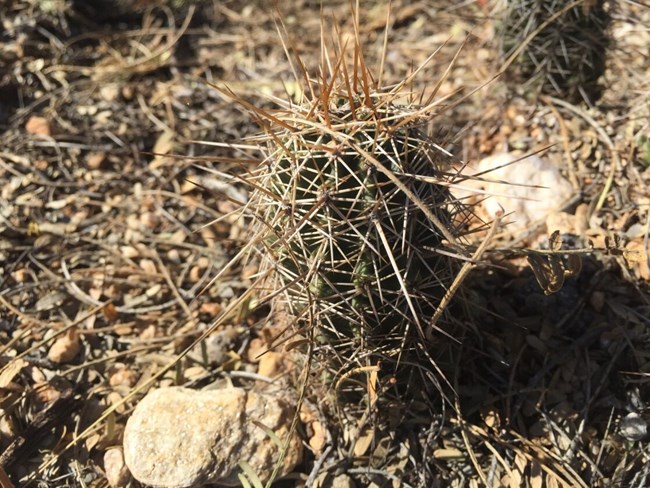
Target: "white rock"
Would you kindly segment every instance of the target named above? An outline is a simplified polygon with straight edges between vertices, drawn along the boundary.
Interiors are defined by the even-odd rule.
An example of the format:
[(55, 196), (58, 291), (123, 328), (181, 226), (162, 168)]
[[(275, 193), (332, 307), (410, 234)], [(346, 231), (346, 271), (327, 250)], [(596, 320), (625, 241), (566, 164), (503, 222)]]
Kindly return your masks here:
[[(289, 433), (294, 411), (290, 405), (277, 397), (235, 388), (217, 390), (197, 391), (179, 387), (156, 389), (142, 399), (127, 422), (124, 434), (124, 454), (126, 463), (134, 478), (144, 484), (159, 487), (186, 487), (215, 482), (227, 486), (240, 486), (237, 474), (241, 471), (237, 464), (245, 460), (264, 483), (269, 479), (280, 454), (280, 449), (260, 425), (273, 432), (284, 441)], [(294, 431), (278, 476), (289, 474), (302, 458), (302, 443)]]
[[(503, 153), (484, 158), (474, 170), (468, 168), (466, 173), (471, 174), (482, 173), (479, 177), (488, 181), (468, 181), (461, 184), (465, 188), (482, 190), (487, 197), (481, 204), (490, 217), (494, 218), (502, 212), (511, 215), (505, 220), (510, 223), (510, 228), (526, 228), (530, 223), (543, 222), (547, 216), (560, 208), (573, 194), (573, 188), (553, 164), (533, 154), (522, 159), (510, 153)], [(463, 192), (462, 196), (466, 196), (468, 192)]]

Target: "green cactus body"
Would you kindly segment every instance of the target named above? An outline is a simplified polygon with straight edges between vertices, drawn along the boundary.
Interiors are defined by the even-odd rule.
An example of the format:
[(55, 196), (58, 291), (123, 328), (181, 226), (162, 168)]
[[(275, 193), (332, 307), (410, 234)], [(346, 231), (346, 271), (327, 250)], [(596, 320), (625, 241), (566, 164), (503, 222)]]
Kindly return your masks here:
[[(396, 356), (412, 340), (422, 338), (423, 325), (429, 320), (454, 277), (457, 260), (434, 252), (442, 247), (444, 238), (439, 224), (447, 228), (447, 235), (455, 235), (454, 218), (463, 206), (452, 198), (447, 186), (449, 157), (429, 140), (414, 123), (401, 123), (412, 111), (386, 103), (379, 108), (360, 105), (352, 109), (347, 103), (328, 109), (327, 118), (321, 111), (311, 110), (305, 115), (289, 111), (281, 118), (291, 129), (283, 126), (269, 136), (266, 159), (257, 178), (258, 190), (253, 199), (266, 244), (266, 265), (275, 268), (276, 287), (284, 290), (288, 307), (294, 316), (316, 323), (318, 341), (334, 347), (344, 360), (361, 345), (371, 351), (379, 351), (383, 358)], [(435, 222), (422, 210), (423, 206), (436, 216)], [(400, 183), (395, 182), (379, 166), (389, 171)]]
[(604, 72), (606, 51), (609, 41), (607, 30), (609, 19), (603, 0), (585, 1), (577, 6), (570, 0), (509, 0), (500, 26), (501, 48), (504, 59), (517, 53), (509, 73), (512, 80), (536, 91), (557, 96), (573, 102), (585, 99), (592, 102), (600, 96), (598, 80)]

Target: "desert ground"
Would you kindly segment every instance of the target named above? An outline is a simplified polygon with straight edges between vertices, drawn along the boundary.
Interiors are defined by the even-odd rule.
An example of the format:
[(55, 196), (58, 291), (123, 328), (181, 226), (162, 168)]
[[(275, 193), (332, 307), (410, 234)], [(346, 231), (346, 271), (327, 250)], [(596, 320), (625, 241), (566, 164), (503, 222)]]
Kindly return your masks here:
[[(125, 424), (147, 393), (172, 385), (200, 391), (230, 388), (279, 394), (292, 406), (292, 429), (301, 444), (302, 456), (272, 486), (351, 487), (641, 487), (650, 485), (650, 273), (648, 253), (650, 221), (650, 6), (631, 0), (607, 1), (609, 42), (598, 97), (568, 100), (557, 94), (539, 93), (508, 77), (499, 29), (505, 2), (430, 0), (377, 1), (292, 2), (183, 0), (0, 0), (0, 449), (0, 486), (71, 487), (143, 486), (123, 462)], [(427, 401), (389, 401), (382, 410), (339, 400), (337, 384), (303, 372), (313, 366), (302, 347), (276, 341), (293, 322), (265, 300), (270, 291), (257, 287), (258, 255), (239, 260), (253, 221), (239, 210), (252, 193), (245, 177), (261, 162), (259, 109), (270, 114), (280, 100), (296, 103), (309, 94), (305, 79), (323, 76), (323, 49), (335, 51), (334, 39), (362, 43), (364, 62), (382, 77), (372, 82), (392, 87), (422, 67), (409, 84), (406, 105), (433, 96), (440, 100), (425, 127), (429, 137), (455, 158), (457, 172), (495, 154), (537, 155), (563, 179), (543, 199), (557, 203), (545, 217), (492, 229), (483, 197), (471, 200), (477, 212), (467, 244), (476, 248), (489, 237), (486, 250), (462, 282), (447, 315), (451, 337), (439, 357), (445, 379), (439, 389), (421, 385)], [(527, 259), (528, 252), (550, 248), (553, 232), (581, 263), (579, 272), (565, 272), (556, 290), (547, 273), (557, 262)], [(237, 478), (241, 486), (262, 486), (270, 477), (245, 464)], [(267, 447), (275, 442), (271, 434), (260, 442)], [(559, 269), (571, 270), (564, 255)], [(564, 184), (570, 193), (552, 193)]]

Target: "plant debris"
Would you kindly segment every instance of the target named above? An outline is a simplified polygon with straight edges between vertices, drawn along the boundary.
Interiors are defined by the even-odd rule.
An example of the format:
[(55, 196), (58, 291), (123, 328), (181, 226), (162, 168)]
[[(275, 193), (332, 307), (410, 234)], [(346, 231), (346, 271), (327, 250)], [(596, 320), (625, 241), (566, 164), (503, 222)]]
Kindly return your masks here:
[[(650, 300), (649, 291), (650, 173), (645, 136), (650, 126), (650, 74), (644, 49), (650, 44), (650, 10), (637, 2), (616, 1), (608, 28), (611, 41), (599, 102), (584, 107), (547, 94), (531, 102), (510, 91), (498, 76), (498, 43), (494, 29), (501, 2), (393, 1), (389, 17), (384, 3), (361, 2), (359, 25), (367, 65), (384, 65), (384, 84), (397, 83), (436, 52), (411, 92), (457, 100), (425, 128), (447, 151), (466, 162), (513, 150), (546, 158), (571, 184), (574, 195), (556, 219), (518, 230), (505, 227), (491, 239), (489, 258), (476, 262), (449, 309), (464, 332), (433, 358), (447, 374), (446, 400), (432, 386), (425, 402), (391, 403), (380, 413), (369, 408), (363, 414), (336, 401), (337, 389), (314, 380), (303, 390), (296, 384), (303, 362), (299, 340), (277, 347), (288, 320), (258, 304), (256, 260), (244, 268), (234, 263), (251, 222), (235, 212), (250, 197), (240, 175), (249, 174), (260, 159), (250, 116), (212, 86), (227, 86), (253, 106), (272, 112), (277, 98), (298, 97), (300, 89), (275, 27), (281, 19), (307, 67), (319, 66), (320, 5), (300, 0), (273, 12), (265, 1), (183, 1), (97, 2), (16, 0), (0, 8), (0, 44), (0, 191), (0, 483), (4, 486), (115, 486), (127, 479), (120, 450), (127, 419), (149, 390), (172, 386), (199, 389), (229, 387), (303, 392), (304, 460), (278, 486), (318, 486), (336, 478), (358, 486), (560, 486), (573, 487), (646, 486), (650, 471), (647, 425), (650, 420)], [(563, 256), (548, 262), (545, 246), (556, 222), (563, 223), (553, 252), (581, 251), (581, 272)], [(354, 31), (347, 0), (327, 2), (342, 34)], [(488, 221), (467, 222), (477, 248), (491, 229)], [(517, 247), (538, 251), (531, 270)], [(368, 370), (368, 392), (377, 372)]]

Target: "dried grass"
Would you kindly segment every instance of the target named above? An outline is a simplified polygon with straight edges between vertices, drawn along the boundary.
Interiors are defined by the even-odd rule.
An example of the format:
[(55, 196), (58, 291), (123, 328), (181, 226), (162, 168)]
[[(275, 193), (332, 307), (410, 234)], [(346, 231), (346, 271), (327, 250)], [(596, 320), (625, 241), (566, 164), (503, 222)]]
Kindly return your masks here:
[[(256, 132), (245, 113), (208, 85), (225, 83), (254, 106), (270, 111), (276, 98), (299, 95), (293, 73), (264, 2), (197, 2), (192, 18), (184, 11), (153, 8), (97, 29), (97, 24), (61, 1), (61, 8), (45, 12), (41, 3), (23, 0), (0, 12), (4, 25), (2, 62), (13, 69), (0, 74), (0, 256), (0, 481), (21, 486), (104, 486), (103, 453), (120, 442), (124, 423), (140, 397), (152, 386), (225, 384), (230, 382), (252, 387), (257, 377), (256, 353), (267, 349), (287, 323), (270, 324), (266, 309), (256, 307), (255, 270), (224, 265), (240, 252), (247, 222), (236, 218), (236, 205), (248, 197), (238, 175), (247, 172), (260, 155), (242, 139)], [(534, 246), (532, 236), (498, 235), (494, 245), (505, 249), (503, 260), (474, 269), (450, 310), (463, 320), (460, 353), (444, 351), (434, 359), (447, 368), (456, 398), (449, 405), (432, 396), (428, 405), (393, 405), (382, 423), (374, 411), (360, 419), (347, 411), (322, 408), (318, 417), (337, 441), (310, 455), (295, 477), (311, 482), (342, 467), (363, 486), (629, 486), (647, 485), (650, 450), (627, 415), (633, 411), (648, 425), (649, 302), (642, 263), (648, 259), (649, 172), (638, 144), (649, 120), (647, 62), (639, 54), (650, 38), (648, 11), (633, 2), (620, 2), (612, 22), (618, 54), (609, 61), (601, 108), (579, 109), (549, 98), (534, 106), (506, 94), (498, 81), (482, 87), (498, 70), (488, 8), (440, 1), (430, 5), (395, 1), (385, 41), (386, 10), (378, 7), (360, 10), (367, 64), (384, 66), (383, 82), (395, 83), (437, 50), (414, 93), (466, 96), (465, 101), (431, 122), (430, 134), (448, 133), (446, 148), (468, 161), (507, 146), (530, 152), (550, 146), (547, 153), (571, 178), (584, 208), (585, 225), (575, 248), (598, 247), (620, 251), (585, 259), (579, 277), (567, 279), (559, 292), (545, 297), (531, 272), (507, 252), (514, 242)], [(281, 16), (306, 66), (319, 66), (320, 12), (307, 2), (293, 2)], [(222, 362), (213, 365), (194, 344), (216, 331), (238, 330)], [(330, 2), (342, 32), (351, 32), (347, 2)], [(333, 397), (315, 387), (304, 391), (306, 401)], [(71, 360), (51, 352), (55, 343), (64, 352), (80, 348)], [(462, 42), (466, 45), (444, 80), (439, 83)], [(616, 233), (624, 238), (619, 247), (608, 246)], [(627, 259), (626, 249), (634, 250), (639, 260)], [(215, 173), (198, 171), (197, 162)]]

